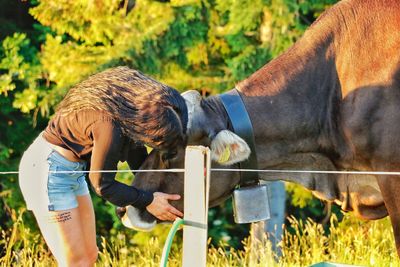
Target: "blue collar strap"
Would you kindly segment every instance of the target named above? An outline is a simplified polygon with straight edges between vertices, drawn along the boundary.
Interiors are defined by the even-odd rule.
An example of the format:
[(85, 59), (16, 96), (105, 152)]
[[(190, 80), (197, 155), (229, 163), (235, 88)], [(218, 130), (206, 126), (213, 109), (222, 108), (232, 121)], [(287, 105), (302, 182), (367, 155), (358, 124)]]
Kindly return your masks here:
[[(255, 140), (253, 131), (253, 127), (245, 106), (241, 97), (237, 89), (233, 89), (219, 96), (222, 103), (227, 113), (232, 126), (235, 133), (243, 139), (249, 146), (251, 151), (250, 155), (248, 159), (244, 161), (239, 163), (241, 169), (258, 169), (257, 158), (255, 147)], [(243, 172), (243, 171), (239, 173), (241, 177), (240, 184), (242, 186), (248, 186), (253, 185), (259, 183), (258, 172)]]

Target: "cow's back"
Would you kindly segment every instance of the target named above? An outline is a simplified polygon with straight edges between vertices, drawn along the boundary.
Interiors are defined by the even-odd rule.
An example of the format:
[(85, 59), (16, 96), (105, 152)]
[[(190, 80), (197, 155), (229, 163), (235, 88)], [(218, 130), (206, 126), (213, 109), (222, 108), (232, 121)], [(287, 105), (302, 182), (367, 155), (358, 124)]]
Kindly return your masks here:
[(336, 28), (334, 37), (335, 41), (336, 67), (342, 91), (343, 98), (353, 91), (361, 88), (373, 86), (386, 86), (391, 84), (394, 77), (399, 75), (400, 49), (400, 1), (396, 0), (357, 0), (355, 1), (344, 1), (337, 5), (328, 12), (333, 12), (339, 26)]

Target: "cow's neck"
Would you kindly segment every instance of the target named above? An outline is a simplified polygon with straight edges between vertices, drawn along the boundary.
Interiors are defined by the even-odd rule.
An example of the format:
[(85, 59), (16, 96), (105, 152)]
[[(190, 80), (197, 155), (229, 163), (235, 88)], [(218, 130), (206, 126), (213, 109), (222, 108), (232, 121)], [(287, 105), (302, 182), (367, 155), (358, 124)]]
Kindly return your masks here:
[(238, 89), (242, 92), (243, 98), (254, 126), (258, 150), (265, 155), (260, 156), (264, 161), (265, 167), (277, 166), (282, 167), (292, 155), (304, 153), (321, 153), (329, 156), (332, 161), (339, 162), (339, 159), (347, 155), (345, 141), (339, 125), (341, 93), (338, 79), (335, 70), (334, 45), (329, 34), (322, 36), (314, 36), (311, 32), (298, 41), (290, 50), (268, 64), (238, 85)]
[[(341, 99), (340, 87), (335, 66), (335, 48), (333, 35), (326, 31), (318, 35), (312, 29), (287, 52), (269, 63), (244, 81), (238, 84), (237, 88), (241, 93), (253, 125), (255, 137), (259, 169), (293, 169), (334, 170), (347, 155), (347, 147), (340, 126), (339, 106)], [(332, 178), (322, 174), (272, 174), (260, 173), (262, 178), (266, 180), (282, 179), (297, 182), (309, 189), (319, 193), (321, 198), (333, 200), (338, 197)], [(216, 102), (214, 98), (203, 101), (213, 108), (205, 108), (207, 118), (212, 119), (212, 123), (206, 124), (217, 128), (226, 127), (228, 119), (221, 103)]]

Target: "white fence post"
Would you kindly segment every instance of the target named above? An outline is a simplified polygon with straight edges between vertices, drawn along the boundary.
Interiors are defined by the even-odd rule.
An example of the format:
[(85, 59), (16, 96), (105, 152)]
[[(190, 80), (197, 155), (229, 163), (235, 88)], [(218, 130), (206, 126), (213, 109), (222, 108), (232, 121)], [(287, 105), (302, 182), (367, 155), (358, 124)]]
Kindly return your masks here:
[(206, 267), (207, 247), (207, 231), (208, 205), (210, 173), (210, 151), (208, 148), (200, 146), (188, 146), (186, 149), (185, 160), (184, 211), (184, 221), (185, 223), (183, 231), (183, 247), (182, 266), (185, 267)]

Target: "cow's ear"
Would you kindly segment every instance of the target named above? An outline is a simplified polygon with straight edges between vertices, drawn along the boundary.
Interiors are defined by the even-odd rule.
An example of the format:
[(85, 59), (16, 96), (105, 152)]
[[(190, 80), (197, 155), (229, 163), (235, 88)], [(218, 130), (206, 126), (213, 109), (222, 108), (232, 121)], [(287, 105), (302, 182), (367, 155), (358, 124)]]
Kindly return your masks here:
[(193, 105), (196, 105), (200, 103), (202, 99), (202, 98), (199, 92), (195, 90), (190, 90), (183, 92), (181, 95), (185, 100)]
[(181, 94), (182, 96), (185, 100), (187, 107), (188, 113), (187, 132), (189, 132), (193, 131), (193, 127), (194, 123), (193, 122), (195, 119), (196, 111), (200, 106), (200, 105), (202, 98), (199, 92), (194, 90), (190, 90)]
[(211, 158), (215, 161), (222, 165), (230, 165), (246, 160), (249, 156), (251, 151), (247, 143), (241, 138), (239, 136), (228, 130), (222, 130), (212, 139), (211, 144)]

